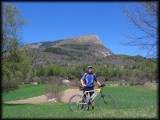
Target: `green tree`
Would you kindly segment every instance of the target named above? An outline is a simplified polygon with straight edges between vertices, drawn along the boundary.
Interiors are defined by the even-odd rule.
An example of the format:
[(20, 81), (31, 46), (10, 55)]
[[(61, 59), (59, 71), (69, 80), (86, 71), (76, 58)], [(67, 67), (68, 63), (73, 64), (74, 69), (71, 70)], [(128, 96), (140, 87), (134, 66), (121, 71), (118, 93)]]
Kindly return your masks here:
[(20, 32), (21, 28), (24, 24), (24, 21), (21, 16), (19, 12), (16, 8), (16, 7), (11, 4), (5, 4), (7, 3), (3, 4), (3, 25), (2, 29), (3, 31), (2, 50), (2, 86), (4, 89), (5, 90), (9, 90), (13, 88), (16, 88), (25, 78), (27, 74), (30, 71), (31, 63), (30, 59), (27, 54), (27, 49), (23, 47), (20, 46), (20, 36), (19, 32)]
[(50, 66), (47, 68), (47, 76), (64, 76), (64, 70), (62, 66), (61, 68), (61, 66), (57, 64), (54, 64)]

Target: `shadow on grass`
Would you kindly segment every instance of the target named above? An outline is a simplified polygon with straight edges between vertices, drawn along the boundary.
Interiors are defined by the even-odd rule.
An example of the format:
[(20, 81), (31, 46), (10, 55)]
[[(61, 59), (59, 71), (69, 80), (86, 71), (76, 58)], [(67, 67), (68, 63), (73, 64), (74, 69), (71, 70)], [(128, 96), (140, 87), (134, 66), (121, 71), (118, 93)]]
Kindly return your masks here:
[(35, 105), (33, 104), (25, 103), (21, 104), (15, 103), (16, 104), (10, 103), (3, 103), (3, 105), (8, 106), (22, 106), (31, 105)]

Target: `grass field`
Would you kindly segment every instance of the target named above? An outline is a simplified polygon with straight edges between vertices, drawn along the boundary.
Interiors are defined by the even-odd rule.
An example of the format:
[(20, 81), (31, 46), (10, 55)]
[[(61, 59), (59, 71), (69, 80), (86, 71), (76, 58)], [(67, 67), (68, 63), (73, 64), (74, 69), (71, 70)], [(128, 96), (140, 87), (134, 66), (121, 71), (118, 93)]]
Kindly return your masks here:
[(13, 91), (11, 91), (8, 93), (4, 92), (6, 93), (3, 93), (3, 99), (4, 101), (15, 100), (27, 98), (36, 96), (41, 95), (45, 93), (45, 89), (46, 85), (43, 84), (39, 85), (33, 85), (27, 84), (29, 85), (22, 85), (18, 87), (20, 88)]
[[(36, 105), (3, 105), (2, 108), (3, 114), (2, 112), (2, 117), (5, 118), (156, 118), (157, 116), (157, 106), (158, 108), (157, 101), (157, 91), (152, 89), (145, 88), (141, 86), (137, 86), (131, 87), (127, 86), (129, 87), (107, 87), (105, 88), (105, 92), (111, 93), (114, 97), (116, 101), (117, 105), (117, 108), (115, 109), (108, 108), (104, 106), (99, 107), (95, 107), (95, 109), (93, 110), (78, 112), (70, 112), (66, 103), (48, 103)], [(12, 98), (14, 99), (14, 97), (8, 97), (13, 94), (9, 94), (7, 99)]]
[[(49, 86), (45, 84), (34, 85), (28, 84), (26, 85), (20, 85), (19, 88), (13, 91), (11, 91), (8, 93), (4, 92), (6, 93), (3, 93), (3, 101), (6, 101), (15, 100), (28, 98), (41, 95), (47, 93), (45, 92), (50, 90), (49, 88), (48, 90), (45, 88), (49, 87), (56, 88), (52, 85), (49, 85)], [(60, 90), (64, 90), (68, 88), (65, 86), (58, 86), (62, 89)]]

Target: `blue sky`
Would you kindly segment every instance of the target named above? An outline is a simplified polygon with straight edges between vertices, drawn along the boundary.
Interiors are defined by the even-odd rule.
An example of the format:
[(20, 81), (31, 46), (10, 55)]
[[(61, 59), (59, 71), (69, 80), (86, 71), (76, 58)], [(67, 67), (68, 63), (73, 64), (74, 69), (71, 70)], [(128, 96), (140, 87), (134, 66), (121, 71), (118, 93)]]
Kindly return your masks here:
[(52, 2), (48, 3), (34, 2), (18, 2), (14, 3), (21, 13), (23, 17), (28, 23), (23, 27), (21, 37), (24, 44), (43, 41), (52, 41), (56, 40), (70, 37), (74, 37), (82, 35), (95, 34), (100, 37), (102, 43), (114, 53), (116, 54), (139, 55), (145, 56), (145, 51), (140, 50), (136, 47), (123, 46), (125, 45), (121, 44), (127, 40), (124, 35), (131, 35), (132, 33), (136, 33), (135, 27), (129, 22), (128, 18), (124, 15), (123, 10), (125, 6), (134, 7), (135, 3), (129, 2), (130, 3), (120, 2), (122, 3), (114, 2), (86, 2), (74, 2), (76, 3), (70, 2)]

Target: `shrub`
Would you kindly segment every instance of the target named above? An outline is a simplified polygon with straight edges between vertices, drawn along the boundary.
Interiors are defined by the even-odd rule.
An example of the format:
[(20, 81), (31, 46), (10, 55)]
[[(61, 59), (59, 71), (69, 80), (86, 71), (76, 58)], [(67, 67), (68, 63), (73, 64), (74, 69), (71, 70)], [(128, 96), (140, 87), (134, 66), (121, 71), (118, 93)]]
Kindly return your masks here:
[(47, 85), (46, 84), (46, 89), (45, 90), (48, 98), (51, 99), (52, 98), (56, 98), (57, 101), (60, 101), (61, 97), (60, 92), (63, 90), (61, 88), (62, 82), (60, 77), (53, 77), (49, 79)]

